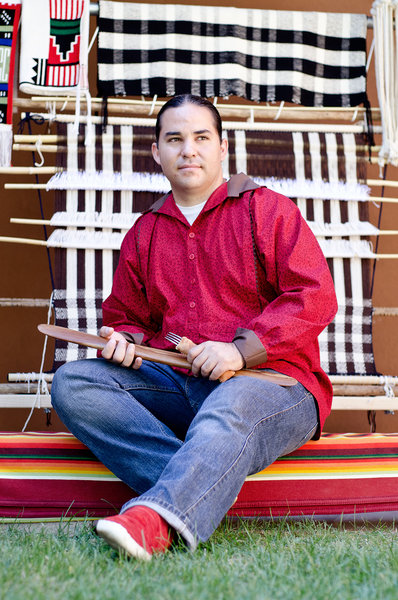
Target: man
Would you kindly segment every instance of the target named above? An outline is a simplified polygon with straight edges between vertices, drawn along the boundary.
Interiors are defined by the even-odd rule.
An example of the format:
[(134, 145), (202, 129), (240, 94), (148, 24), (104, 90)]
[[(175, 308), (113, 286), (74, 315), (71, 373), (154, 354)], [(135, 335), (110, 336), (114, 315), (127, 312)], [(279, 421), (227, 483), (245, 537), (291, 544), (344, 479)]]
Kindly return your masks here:
[[(109, 469), (138, 493), (117, 516), (99, 520), (96, 531), (114, 547), (125, 550), (130, 556), (146, 559), (169, 548), (176, 531), (191, 549), (211, 535), (234, 501), (246, 477), (263, 469), (281, 455), (291, 452), (313, 437), (318, 437), (331, 405), (331, 384), (320, 367), (317, 337), (337, 312), (332, 278), (321, 250), (295, 205), (289, 199), (257, 185), (242, 173), (224, 182), (221, 164), (227, 153), (227, 141), (222, 139), (220, 115), (211, 102), (189, 95), (172, 98), (159, 112), (153, 156), (169, 180), (172, 190), (142, 215), (124, 239), (110, 297), (104, 302), (102, 336), (108, 340), (101, 358), (66, 364), (56, 373), (52, 388), (53, 404), (66, 425)], [(191, 373), (135, 358), (135, 343), (171, 349), (165, 338), (167, 331), (186, 336), (196, 343), (186, 356), (191, 365)], [(289, 388), (251, 377), (234, 377), (221, 384), (217, 379), (228, 370), (236, 371), (245, 366), (275, 371), (294, 377), (299, 382)]]

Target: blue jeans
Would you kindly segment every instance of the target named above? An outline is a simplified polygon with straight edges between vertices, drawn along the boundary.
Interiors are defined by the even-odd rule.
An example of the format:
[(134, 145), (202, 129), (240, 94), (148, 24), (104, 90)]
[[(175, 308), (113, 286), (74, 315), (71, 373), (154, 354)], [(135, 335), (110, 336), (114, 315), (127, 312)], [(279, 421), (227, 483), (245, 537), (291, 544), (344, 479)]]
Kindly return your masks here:
[(155, 510), (183, 537), (190, 548), (194, 549), (199, 541), (206, 541), (233, 504), (247, 476), (265, 468), (280, 456), (291, 452), (313, 437), (318, 425), (317, 407), (313, 396), (299, 383), (290, 388), (248, 377), (235, 377), (222, 384), (199, 377), (188, 376), (163, 365), (145, 362), (139, 370), (124, 368), (102, 359), (94, 359), (67, 363), (56, 372), (51, 391), (54, 408), (69, 430), (80, 440), (117, 476), (140, 495), (123, 505), (122, 512), (135, 505), (145, 505)]

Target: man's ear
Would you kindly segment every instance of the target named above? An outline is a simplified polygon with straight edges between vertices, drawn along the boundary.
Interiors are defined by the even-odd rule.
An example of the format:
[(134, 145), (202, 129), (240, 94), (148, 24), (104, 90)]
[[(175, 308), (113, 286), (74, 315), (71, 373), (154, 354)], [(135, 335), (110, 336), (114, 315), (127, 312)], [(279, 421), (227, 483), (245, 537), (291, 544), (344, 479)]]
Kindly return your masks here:
[(158, 146), (156, 142), (153, 142), (151, 147), (152, 153), (152, 155), (156, 163), (160, 165), (161, 164), (160, 162), (159, 151)]
[(225, 138), (224, 137), (221, 141), (220, 150), (221, 148), (221, 161), (222, 161), (226, 158), (228, 151), (228, 140)]

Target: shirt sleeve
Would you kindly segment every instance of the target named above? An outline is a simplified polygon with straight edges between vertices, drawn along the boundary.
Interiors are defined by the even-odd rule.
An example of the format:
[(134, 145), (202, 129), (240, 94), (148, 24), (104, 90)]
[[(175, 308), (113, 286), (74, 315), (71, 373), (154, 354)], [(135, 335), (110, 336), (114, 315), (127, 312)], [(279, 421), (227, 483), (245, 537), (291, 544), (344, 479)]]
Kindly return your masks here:
[[(259, 259), (258, 270), (258, 290), (262, 311), (246, 327), (237, 329), (234, 341), (244, 358), (248, 367), (264, 363), (268, 360), (289, 360), (289, 355), (294, 354), (309, 345), (313, 345), (321, 331), (330, 323), (337, 311), (337, 304), (332, 277), (326, 260), (315, 237), (293, 202), (282, 195), (263, 189), (255, 193), (252, 200), (253, 233)], [(262, 293), (261, 281), (271, 285), (275, 293), (275, 298), (269, 302)]]
[(111, 327), (125, 336), (127, 340), (135, 343), (144, 344), (152, 337), (158, 328), (157, 324), (153, 321), (146, 293), (144, 279), (137, 250), (136, 240), (137, 230), (135, 225), (126, 235), (122, 243), (119, 261), (114, 276), (111, 294), (103, 303), (102, 307), (103, 315), (103, 324)]

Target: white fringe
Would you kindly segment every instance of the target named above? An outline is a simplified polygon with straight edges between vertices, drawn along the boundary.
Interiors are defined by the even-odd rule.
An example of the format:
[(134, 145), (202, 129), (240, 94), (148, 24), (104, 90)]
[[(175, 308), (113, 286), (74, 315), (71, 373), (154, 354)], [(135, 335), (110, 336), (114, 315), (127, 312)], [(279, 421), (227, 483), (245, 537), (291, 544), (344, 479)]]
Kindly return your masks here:
[(283, 179), (279, 180), (274, 178), (262, 178), (254, 177), (253, 180), (260, 185), (264, 185), (270, 189), (291, 198), (307, 198), (335, 200), (358, 201), (366, 201), (369, 199), (370, 189), (367, 185), (353, 182), (348, 183), (341, 181), (335, 182), (315, 181), (306, 179), (306, 180)]
[(307, 223), (316, 237), (324, 237), (339, 236), (343, 237), (348, 236), (365, 236), (378, 235), (380, 230), (369, 222), (361, 221), (341, 223), (326, 223), (310, 221), (307, 221)]
[(95, 249), (102, 250), (106, 249), (119, 250), (125, 234), (112, 232), (88, 232), (84, 230), (80, 231), (71, 231), (58, 229), (53, 232), (48, 239), (48, 247), (86, 249)]
[[(63, 190), (118, 190), (145, 191), (157, 193), (167, 193), (170, 189), (170, 184), (164, 174), (150, 173), (127, 173), (99, 171), (95, 172), (75, 171), (63, 171), (54, 175), (47, 183), (47, 191), (56, 189)], [(265, 186), (274, 191), (293, 198), (309, 198), (365, 201), (369, 199), (370, 190), (368, 186), (359, 183), (331, 182), (304, 180), (281, 179), (253, 177), (254, 181), (261, 186)]]
[(326, 258), (351, 258), (355, 257), (364, 258), (375, 258), (378, 256), (373, 252), (371, 243), (367, 241), (330, 240), (319, 239), (318, 242)]
[[(49, 236), (48, 243), (49, 248), (50, 247), (84, 249), (95, 249), (102, 250), (106, 249), (119, 250), (125, 234), (113, 232), (104, 232), (98, 231), (92, 232), (84, 230), (76, 231), (57, 229)], [(329, 240), (319, 239), (320, 246), (326, 257), (351, 257), (372, 258), (376, 256), (372, 250), (371, 242), (365, 241), (337, 240)]]
[(120, 229), (125, 232), (131, 228), (142, 213), (117, 213), (95, 212), (81, 212), (75, 213), (61, 212), (57, 212), (53, 214), (50, 222), (52, 226), (59, 227), (88, 227), (99, 228)]
[(170, 190), (170, 185), (164, 174), (150, 173), (131, 173), (109, 172), (99, 171), (95, 172), (75, 171), (62, 171), (54, 175), (48, 182), (46, 187), (47, 191), (54, 189), (71, 190), (105, 190), (113, 191), (118, 190), (141, 191), (146, 191), (158, 193), (165, 193)]
[[(50, 223), (52, 227), (81, 227), (111, 229), (120, 229), (124, 234), (131, 228), (142, 213), (117, 213), (95, 212), (80, 212), (76, 213), (58, 212), (53, 214)], [(380, 230), (369, 222), (363, 221), (340, 223), (327, 223), (307, 221), (307, 223), (316, 237), (328, 237), (337, 236), (341, 237), (352, 236), (369, 236), (378, 235)]]

